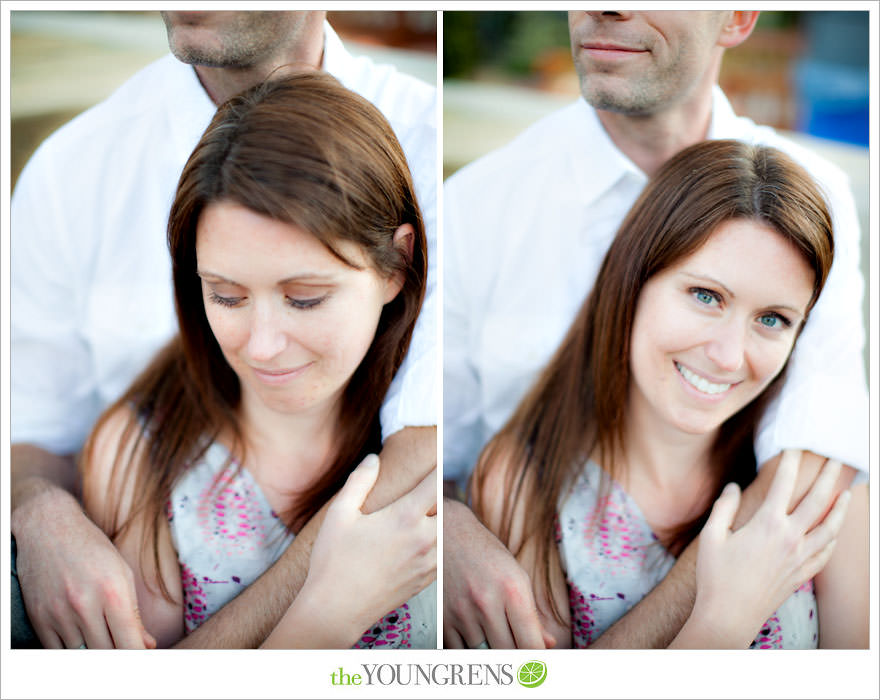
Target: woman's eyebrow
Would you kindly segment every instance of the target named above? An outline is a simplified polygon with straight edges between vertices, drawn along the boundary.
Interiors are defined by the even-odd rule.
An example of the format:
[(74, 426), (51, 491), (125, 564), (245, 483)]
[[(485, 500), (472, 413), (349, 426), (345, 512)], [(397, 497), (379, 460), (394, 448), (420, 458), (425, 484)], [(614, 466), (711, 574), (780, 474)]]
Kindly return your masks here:
[[(294, 283), (330, 284), (336, 281), (336, 276), (331, 274), (314, 272), (304, 272), (279, 280), (276, 284), (283, 285)], [(227, 283), (233, 285), (242, 286), (240, 283), (217, 273), (206, 270), (198, 269), (197, 273), (200, 278), (215, 282)]]
[(240, 286), (239, 283), (232, 280), (221, 275), (207, 270), (197, 269), (197, 275), (203, 279), (209, 279), (213, 281), (221, 282)]
[(697, 281), (706, 282), (710, 283), (721, 288), (726, 294), (732, 298), (736, 296), (733, 291), (728, 288), (725, 284), (713, 277), (707, 275), (684, 271), (685, 275)]
[(278, 283), (279, 285), (283, 285), (296, 282), (309, 283), (331, 283), (335, 281), (336, 277), (331, 274), (306, 272), (282, 279)]

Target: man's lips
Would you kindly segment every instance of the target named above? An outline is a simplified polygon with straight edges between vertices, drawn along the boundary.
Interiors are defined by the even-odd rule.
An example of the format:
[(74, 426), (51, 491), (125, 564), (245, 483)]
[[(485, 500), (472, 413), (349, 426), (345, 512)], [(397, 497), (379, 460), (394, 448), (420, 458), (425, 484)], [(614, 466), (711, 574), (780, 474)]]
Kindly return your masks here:
[(634, 47), (608, 42), (583, 42), (580, 47), (592, 57), (597, 58), (611, 59), (631, 57), (648, 52), (642, 48)]

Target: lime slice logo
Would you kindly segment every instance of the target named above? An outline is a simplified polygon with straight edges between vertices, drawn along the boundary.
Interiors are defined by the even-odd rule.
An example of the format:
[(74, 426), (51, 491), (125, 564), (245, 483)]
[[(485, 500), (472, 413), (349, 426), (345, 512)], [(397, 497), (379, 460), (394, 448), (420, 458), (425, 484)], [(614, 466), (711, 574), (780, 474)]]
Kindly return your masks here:
[(539, 686), (545, 681), (547, 674), (546, 663), (539, 661), (528, 661), (521, 665), (518, 670), (518, 681), (523, 687), (530, 688), (534, 688)]

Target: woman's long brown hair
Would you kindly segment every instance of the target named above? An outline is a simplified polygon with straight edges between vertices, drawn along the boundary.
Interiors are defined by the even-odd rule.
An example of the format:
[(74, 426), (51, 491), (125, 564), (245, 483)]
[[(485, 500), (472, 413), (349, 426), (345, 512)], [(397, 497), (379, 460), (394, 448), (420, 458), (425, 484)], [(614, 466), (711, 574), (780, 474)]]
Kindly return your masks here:
[[(167, 235), (172, 264), (179, 333), (154, 359), (119, 400), (100, 418), (84, 448), (83, 479), (88, 480), (94, 438), (111, 415), (124, 408), (133, 415), (119, 444), (139, 447), (144, 458), (135, 460), (118, 453), (111, 478), (111, 492), (122, 494), (121, 485), (133, 483), (138, 499), (127, 518), (121, 519), (119, 497), (111, 502), (111, 516), (101, 526), (113, 538), (120, 537), (136, 518), (147, 518), (142, 554), (152, 549), (155, 566), (159, 569), (157, 534), (173, 485), (221, 433), (232, 436), (231, 454), (243, 459), (244, 443), (238, 412), (241, 397), (239, 380), (222, 355), (206, 317), (196, 258), (196, 229), (200, 214), (208, 204), (223, 201), (236, 203), (269, 218), (294, 225), (311, 233), (346, 264), (355, 266), (339, 252), (340, 242), (354, 242), (382, 276), (402, 275), (401, 293), (383, 308), (373, 342), (345, 388), (341, 402), (336, 454), (328, 470), (300, 495), (285, 519), (290, 529), (299, 529), (337, 490), (365, 454), (381, 450), (379, 411), (389, 386), (406, 353), (425, 292), (427, 265), (424, 227), (404, 153), (391, 128), (377, 108), (324, 73), (305, 72), (259, 84), (221, 106), (184, 167), (170, 213)], [(415, 233), (411, 253), (393, 242), (394, 234), (403, 223), (412, 225)]]
[[(814, 272), (814, 288), (807, 312), (813, 307), (830, 270), (833, 256), (833, 240), (830, 216), (822, 196), (809, 175), (782, 152), (769, 147), (722, 140), (699, 143), (675, 155), (652, 178), (624, 220), (604, 260), (595, 283), (554, 357), (504, 426), (480, 454), (471, 485), (474, 511), (485, 519), (492, 495), (484, 493), (486, 479), (493, 469), (504, 469), (505, 494), (499, 536), (510, 547), (513, 516), (517, 504), (524, 504), (525, 520), (521, 543), (533, 536), (537, 545), (538, 575), (550, 592), (552, 566), (559, 561), (554, 535), (557, 507), (587, 459), (594, 453), (612, 480), (621, 478), (620, 456), (625, 454), (626, 404), (630, 382), (630, 341), (636, 307), (643, 286), (651, 277), (697, 251), (723, 222), (734, 219), (755, 220), (773, 229), (793, 244)], [(712, 447), (715, 497), (729, 480), (746, 486), (755, 476), (754, 436), (763, 409), (781, 386), (784, 369), (761, 395), (722, 424)], [(675, 555), (698, 533), (709, 512), (669, 532), (663, 541)], [(556, 617), (560, 614), (551, 596), (549, 603)]]

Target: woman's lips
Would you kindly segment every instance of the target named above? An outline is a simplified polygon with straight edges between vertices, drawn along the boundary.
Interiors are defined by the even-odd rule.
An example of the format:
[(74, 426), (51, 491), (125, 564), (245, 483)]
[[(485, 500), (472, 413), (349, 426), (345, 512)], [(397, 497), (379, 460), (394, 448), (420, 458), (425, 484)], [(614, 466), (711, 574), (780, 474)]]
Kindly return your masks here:
[(310, 367), (312, 363), (307, 363), (299, 367), (287, 369), (261, 369), (253, 367), (251, 369), (258, 378), (265, 383), (275, 385), (284, 383), (301, 375)]

